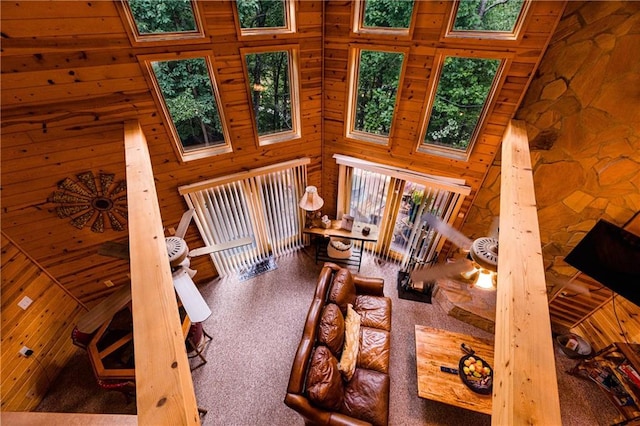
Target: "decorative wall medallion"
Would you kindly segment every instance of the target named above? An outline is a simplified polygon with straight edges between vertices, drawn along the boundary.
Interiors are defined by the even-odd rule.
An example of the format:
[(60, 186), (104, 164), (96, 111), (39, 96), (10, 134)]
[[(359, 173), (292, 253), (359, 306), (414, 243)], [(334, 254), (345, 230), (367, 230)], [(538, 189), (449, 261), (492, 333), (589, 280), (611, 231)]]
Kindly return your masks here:
[(77, 228), (81, 229), (90, 222), (92, 232), (104, 232), (105, 222), (109, 223), (111, 228), (117, 231), (124, 231), (127, 221), (127, 208), (126, 183), (123, 179), (114, 183), (115, 175), (101, 172), (97, 179), (91, 171), (76, 174), (77, 181), (67, 177), (58, 183), (57, 187), (63, 191), (55, 191), (50, 198), (50, 202), (57, 204), (56, 211), (59, 218), (71, 218), (70, 223)]

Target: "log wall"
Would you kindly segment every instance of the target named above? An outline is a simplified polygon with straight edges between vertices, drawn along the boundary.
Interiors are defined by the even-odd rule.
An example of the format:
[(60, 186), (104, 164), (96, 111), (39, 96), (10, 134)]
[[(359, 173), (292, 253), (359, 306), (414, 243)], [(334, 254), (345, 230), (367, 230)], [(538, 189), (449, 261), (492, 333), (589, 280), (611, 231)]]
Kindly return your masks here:
[[(51, 276), (2, 233), (1, 242), (1, 265), (2, 269), (1, 294), (2, 325), (1, 332), (1, 407), (2, 411), (27, 411), (36, 407), (45, 395), (51, 383), (74, 353), (77, 348), (73, 345), (70, 337), (77, 318), (85, 311), (84, 306), (68, 292)], [(24, 345), (35, 352), (28, 358), (19, 355), (19, 351)], [(33, 302), (25, 311), (18, 304), (25, 296), (30, 298)]]

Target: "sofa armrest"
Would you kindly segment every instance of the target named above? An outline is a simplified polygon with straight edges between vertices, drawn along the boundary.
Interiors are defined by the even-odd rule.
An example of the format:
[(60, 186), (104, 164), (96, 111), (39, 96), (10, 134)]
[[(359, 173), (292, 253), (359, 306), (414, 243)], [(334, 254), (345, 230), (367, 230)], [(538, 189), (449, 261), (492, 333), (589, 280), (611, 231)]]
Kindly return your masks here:
[(364, 421), (339, 413), (326, 411), (311, 405), (307, 398), (301, 395), (287, 393), (284, 400), (285, 404), (299, 413), (305, 420), (305, 424), (317, 424), (335, 426), (371, 426), (371, 423)]
[(382, 278), (366, 277), (358, 275), (354, 275), (353, 278), (354, 284), (356, 288), (356, 294), (365, 294), (375, 296), (384, 296), (384, 281)]

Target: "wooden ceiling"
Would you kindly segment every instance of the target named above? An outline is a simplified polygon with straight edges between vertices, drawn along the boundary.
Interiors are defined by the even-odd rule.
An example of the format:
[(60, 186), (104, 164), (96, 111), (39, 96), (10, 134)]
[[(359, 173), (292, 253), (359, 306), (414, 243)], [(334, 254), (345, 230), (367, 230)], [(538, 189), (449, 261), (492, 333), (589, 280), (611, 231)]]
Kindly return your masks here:
[[(196, 45), (139, 47), (131, 42), (115, 1), (22, 1), (1, 2), (2, 60), (1, 112), (2, 116), (2, 230), (82, 301), (90, 305), (127, 281), (128, 262), (99, 255), (96, 250), (105, 241), (126, 240), (126, 233), (106, 229), (103, 234), (75, 228), (55, 215), (55, 204), (47, 201), (59, 181), (85, 171), (113, 173), (119, 181), (125, 178), (123, 135), (123, 120), (138, 119), (148, 140), (164, 226), (175, 226), (186, 206), (176, 190), (178, 186), (304, 156), (310, 157), (309, 182), (318, 186), (326, 202), (325, 212), (335, 211), (337, 175), (334, 152), (427, 173), (464, 178), (473, 190), (461, 209), (460, 225), (497, 151), (508, 121), (514, 116), (565, 6), (563, 1), (532, 1), (518, 39), (509, 41), (467, 39), (451, 41), (443, 37), (454, 3), (447, 1), (417, 1), (412, 38), (404, 39), (352, 33), (351, 26), (354, 1), (297, 1), (298, 31), (291, 35), (250, 40), (238, 36), (232, 1), (208, 1), (201, 4), (207, 41)], [(211, 51), (234, 152), (182, 164), (178, 159), (137, 56), (141, 54), (204, 50)], [(459, 55), (478, 53), (510, 59), (483, 129), (467, 162), (415, 152), (427, 96), (433, 83), (432, 67), (437, 54), (444, 51)], [(243, 71), (240, 48), (279, 45), (284, 43), (300, 45), (300, 94), (303, 123), (302, 139), (264, 146), (257, 143), (249, 106), (248, 83)], [(385, 147), (344, 138), (349, 45), (382, 45), (408, 52), (390, 144)], [(210, 261), (201, 258), (193, 262), (201, 282), (216, 275)], [(194, 227), (186, 239), (197, 247), (199, 241)]]

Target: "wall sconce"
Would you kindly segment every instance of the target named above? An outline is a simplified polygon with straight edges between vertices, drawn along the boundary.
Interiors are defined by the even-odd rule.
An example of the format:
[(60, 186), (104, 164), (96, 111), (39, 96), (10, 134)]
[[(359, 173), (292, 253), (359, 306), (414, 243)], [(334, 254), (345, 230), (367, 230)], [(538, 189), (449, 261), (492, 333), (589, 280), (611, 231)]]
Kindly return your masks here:
[(312, 227), (316, 214), (314, 213), (320, 210), (324, 203), (323, 199), (319, 196), (317, 191), (317, 187), (313, 186), (306, 186), (305, 193), (299, 203), (300, 208), (306, 211), (305, 227)]

